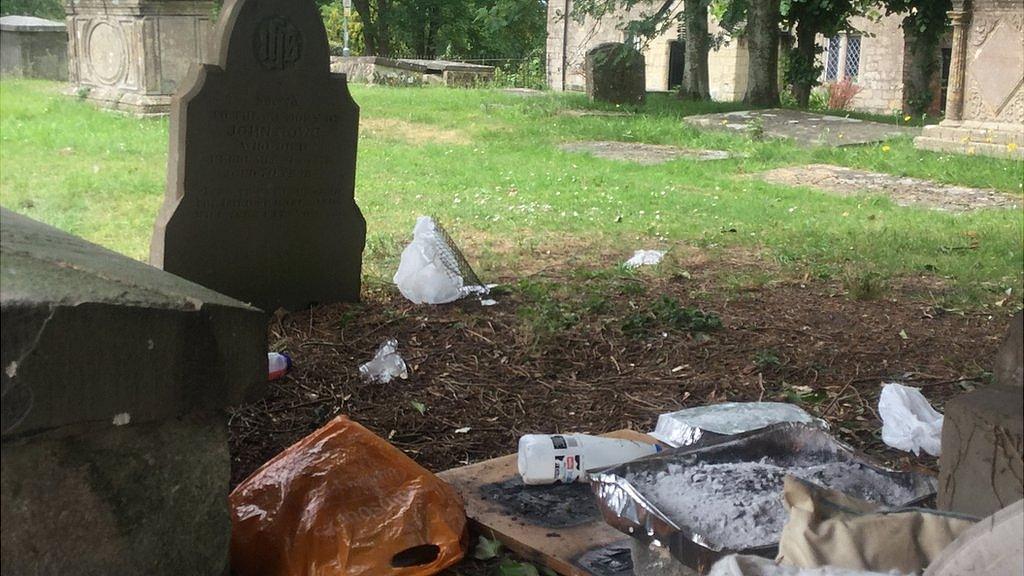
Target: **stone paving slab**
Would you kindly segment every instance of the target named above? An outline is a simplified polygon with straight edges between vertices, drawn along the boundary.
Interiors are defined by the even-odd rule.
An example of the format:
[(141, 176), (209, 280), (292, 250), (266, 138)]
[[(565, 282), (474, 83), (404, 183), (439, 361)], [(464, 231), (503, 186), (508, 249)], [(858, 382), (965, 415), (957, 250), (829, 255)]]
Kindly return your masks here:
[(580, 141), (564, 143), (560, 146), (563, 151), (588, 153), (599, 158), (628, 161), (646, 165), (658, 164), (682, 158), (699, 161), (718, 160), (726, 159), (731, 156), (728, 152), (720, 150), (686, 149), (672, 146), (640, 143), (607, 141)]
[(921, 206), (937, 210), (953, 212), (963, 212), (986, 208), (1017, 208), (1021, 206), (1021, 198), (994, 190), (948, 185), (922, 179), (872, 172), (825, 164), (808, 165), (780, 168), (761, 173), (760, 177), (767, 182), (792, 186), (807, 186), (844, 196), (862, 193), (874, 193), (887, 195), (899, 206)]
[(761, 121), (765, 137), (772, 138), (789, 139), (800, 145), (836, 147), (880, 142), (900, 135), (916, 136), (920, 134), (920, 128), (905, 127), (839, 116), (834, 116), (788, 109), (766, 109), (690, 116), (683, 118), (686, 123), (697, 127), (736, 132), (747, 134), (753, 130), (752, 124)]

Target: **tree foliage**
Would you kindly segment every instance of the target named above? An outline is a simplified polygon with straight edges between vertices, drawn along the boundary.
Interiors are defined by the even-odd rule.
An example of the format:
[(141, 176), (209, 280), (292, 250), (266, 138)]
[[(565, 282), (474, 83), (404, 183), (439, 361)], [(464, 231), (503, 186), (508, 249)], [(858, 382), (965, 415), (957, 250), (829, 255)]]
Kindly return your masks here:
[[(417, 57), (525, 57), (543, 47), (546, 31), (546, 4), (540, 0), (352, 0), (359, 26), (350, 28), (353, 45), (358, 44), (365, 55)], [(322, 10), (326, 17), (340, 12), (340, 0), (328, 0)]]
[(33, 16), (52, 20), (61, 21), (65, 19), (65, 12), (62, 0), (3, 0), (0, 4), (0, 15), (16, 15)]

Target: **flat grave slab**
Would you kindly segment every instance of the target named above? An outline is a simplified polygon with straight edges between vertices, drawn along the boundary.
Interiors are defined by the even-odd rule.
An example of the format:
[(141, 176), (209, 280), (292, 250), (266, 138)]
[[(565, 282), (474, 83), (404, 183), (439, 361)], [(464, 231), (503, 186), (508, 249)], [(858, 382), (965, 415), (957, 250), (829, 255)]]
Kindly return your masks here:
[(672, 146), (627, 142), (603, 141), (580, 141), (563, 143), (559, 146), (563, 151), (588, 153), (599, 158), (627, 161), (645, 165), (659, 164), (682, 158), (699, 161), (718, 160), (730, 158), (730, 153), (720, 150), (686, 149)]
[(583, 109), (563, 109), (558, 111), (559, 115), (571, 117), (628, 117), (634, 115), (628, 111), (615, 110)]
[(951, 212), (963, 212), (987, 208), (1018, 208), (1021, 204), (1020, 198), (994, 190), (973, 188), (943, 184), (928, 180), (884, 174), (825, 164), (808, 165), (780, 168), (761, 173), (760, 177), (767, 182), (792, 186), (806, 186), (843, 196), (864, 193), (884, 194), (901, 206), (916, 206)]
[[(451, 485), (464, 501), (468, 518), (482, 534), (501, 540), (508, 548), (530, 561), (543, 564), (561, 574), (569, 576), (626, 576), (632, 574), (632, 563), (628, 558), (629, 538), (604, 522), (590, 494), (590, 487), (584, 484), (524, 487), (519, 480), (515, 453), (501, 457), (442, 472), (438, 476)], [(650, 436), (631, 430), (617, 430), (604, 436), (656, 443)], [(551, 507), (550, 515), (542, 512), (545, 505)]]
[(687, 116), (685, 122), (696, 127), (743, 133), (751, 132), (758, 122), (762, 123), (764, 136), (771, 138), (790, 139), (799, 145), (837, 147), (878, 142), (902, 135), (917, 136), (921, 133), (921, 128), (905, 127), (851, 118), (787, 109), (767, 109)]

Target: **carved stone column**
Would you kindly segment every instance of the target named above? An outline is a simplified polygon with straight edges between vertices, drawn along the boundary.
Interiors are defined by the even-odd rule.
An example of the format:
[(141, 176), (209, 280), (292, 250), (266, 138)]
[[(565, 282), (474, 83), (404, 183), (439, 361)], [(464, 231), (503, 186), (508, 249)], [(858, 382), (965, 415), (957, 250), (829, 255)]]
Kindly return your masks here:
[(945, 120), (955, 122), (962, 120), (962, 113), (964, 97), (964, 84), (967, 38), (967, 28), (970, 17), (970, 11), (954, 11), (948, 12), (953, 29), (951, 58), (948, 82), (945, 115)]

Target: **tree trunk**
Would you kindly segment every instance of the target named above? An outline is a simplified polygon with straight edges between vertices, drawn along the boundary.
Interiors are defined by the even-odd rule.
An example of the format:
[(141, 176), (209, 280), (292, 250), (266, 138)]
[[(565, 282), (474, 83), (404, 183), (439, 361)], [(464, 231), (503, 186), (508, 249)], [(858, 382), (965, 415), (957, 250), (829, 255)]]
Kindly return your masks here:
[(685, 51), (683, 78), (679, 93), (680, 98), (695, 100), (710, 100), (709, 85), (708, 54), (709, 50), (708, 17), (708, 3), (704, 0), (692, 0), (684, 3)]
[(903, 111), (908, 114), (917, 115), (924, 113), (935, 117), (941, 113), (941, 56), (936, 44), (925, 39), (918, 38), (908, 27), (904, 27), (905, 43), (903, 77)]
[(779, 104), (778, 80), (778, 32), (780, 0), (749, 0), (745, 33), (749, 56), (749, 63), (745, 103), (761, 106), (773, 106)]
[[(813, 69), (816, 58), (816, 47), (815, 40), (819, 30), (807, 22), (800, 22), (797, 27), (797, 46), (794, 53), (800, 61), (800, 66), (808, 71)], [(793, 93), (799, 108), (808, 108), (811, 91), (816, 83), (815, 79), (806, 74), (801, 74), (793, 83)]]
[(363, 56), (372, 56), (377, 55), (376, 28), (375, 23), (372, 19), (372, 12), (369, 4), (369, 0), (353, 0), (353, 6), (359, 17), (362, 24), (363, 43)]

